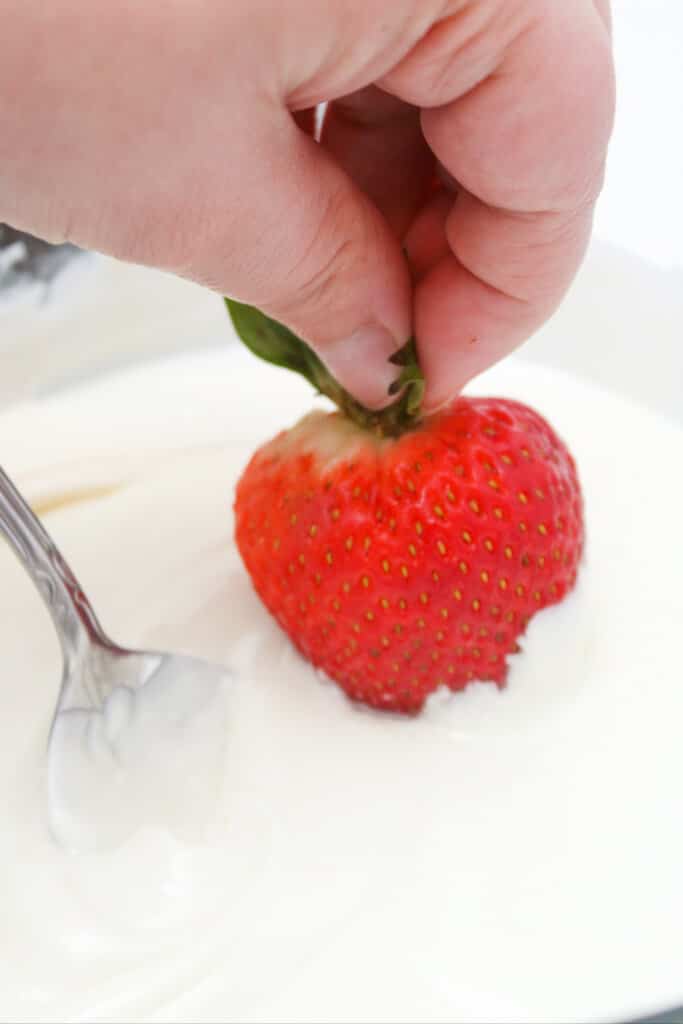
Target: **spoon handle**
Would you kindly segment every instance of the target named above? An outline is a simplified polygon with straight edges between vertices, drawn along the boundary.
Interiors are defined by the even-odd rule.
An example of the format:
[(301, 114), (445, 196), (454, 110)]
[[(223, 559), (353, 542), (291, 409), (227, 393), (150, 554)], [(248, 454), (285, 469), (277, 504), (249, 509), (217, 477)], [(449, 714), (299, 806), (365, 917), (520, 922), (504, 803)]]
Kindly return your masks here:
[(51, 538), (0, 465), (0, 535), (4, 536), (33, 580), (51, 615), (61, 643), (65, 660), (68, 666), (88, 642), (108, 643), (95, 614), (73, 573)]

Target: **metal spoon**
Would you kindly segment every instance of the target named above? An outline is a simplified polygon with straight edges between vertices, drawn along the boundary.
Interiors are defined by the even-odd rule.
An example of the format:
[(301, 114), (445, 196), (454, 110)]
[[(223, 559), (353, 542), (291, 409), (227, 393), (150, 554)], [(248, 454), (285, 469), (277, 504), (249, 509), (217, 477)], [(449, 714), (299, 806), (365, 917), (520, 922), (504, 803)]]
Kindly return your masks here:
[[(33, 580), (50, 613), (60, 641), (63, 657), (63, 670), (60, 691), (52, 721), (48, 744), (48, 781), (61, 776), (50, 769), (64, 756), (54, 738), (63, 712), (106, 712), (107, 701), (114, 703), (122, 695), (130, 702), (134, 694), (147, 684), (153, 684), (157, 693), (169, 682), (176, 693), (173, 708), (162, 708), (162, 714), (179, 733), (198, 709), (205, 714), (212, 711), (211, 702), (223, 692), (232, 675), (225, 668), (188, 656), (150, 651), (127, 650), (114, 643), (104, 632), (93, 609), (71, 569), (46, 531), (0, 466), (0, 530)], [(73, 842), (51, 815), (51, 825), (59, 840), (70, 845), (97, 847), (114, 845), (126, 838), (130, 828), (115, 825), (90, 835), (87, 822), (79, 821), (80, 835), (84, 842)], [(193, 794), (207, 792), (202, 779), (195, 781)], [(59, 793), (59, 804), (68, 806), (69, 794)], [(177, 697), (179, 679), (185, 688), (180, 702)], [(190, 763), (185, 770), (191, 775), (194, 767)], [(210, 809), (204, 801), (205, 818)], [(120, 732), (121, 711), (116, 729)], [(117, 751), (112, 747), (113, 755), (116, 760)], [(168, 772), (168, 764), (160, 770)]]

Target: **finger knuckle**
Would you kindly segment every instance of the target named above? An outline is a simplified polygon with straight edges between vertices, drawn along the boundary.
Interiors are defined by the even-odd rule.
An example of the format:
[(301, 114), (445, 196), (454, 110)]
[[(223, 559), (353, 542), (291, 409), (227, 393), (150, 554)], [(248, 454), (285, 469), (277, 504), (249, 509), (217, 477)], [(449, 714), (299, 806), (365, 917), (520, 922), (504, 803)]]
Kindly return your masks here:
[(348, 217), (348, 197), (345, 189), (341, 188), (325, 195), (319, 215), (315, 220), (309, 239), (303, 245), (298, 256), (283, 279), (282, 284), (269, 303), (285, 317), (294, 318), (302, 310), (322, 312), (330, 307), (335, 299), (339, 280), (345, 277), (353, 262), (358, 246), (357, 231), (349, 230)]

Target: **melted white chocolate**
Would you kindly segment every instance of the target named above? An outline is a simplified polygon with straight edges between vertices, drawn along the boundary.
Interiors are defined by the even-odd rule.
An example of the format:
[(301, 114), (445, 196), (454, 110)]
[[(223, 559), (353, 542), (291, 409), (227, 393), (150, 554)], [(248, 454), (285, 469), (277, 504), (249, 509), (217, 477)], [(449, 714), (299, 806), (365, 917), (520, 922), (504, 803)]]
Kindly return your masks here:
[[(59, 680), (58, 646), (38, 598), (7, 550), (0, 551), (0, 632), (3, 708), (0, 724), (1, 1017), (6, 1020), (77, 1021), (523, 1021), (621, 1019), (680, 998), (683, 830), (680, 808), (683, 696), (678, 669), (683, 551), (680, 539), (682, 429), (577, 379), (514, 361), (492, 372), (475, 390), (528, 400), (551, 419), (577, 456), (586, 497), (589, 547), (577, 590), (568, 600), (534, 618), (505, 690), (480, 684), (459, 695), (435, 694), (420, 718), (408, 719), (359, 709), (301, 660), (255, 598), (231, 540), (231, 493), (252, 448), (310, 407), (304, 386), (233, 351), (183, 359), (130, 373), (0, 417), (0, 447), (29, 496), (44, 502), (62, 496), (46, 519), (114, 637), (127, 645), (179, 649), (227, 664), (236, 678), (225, 699), (225, 748), (220, 758), (220, 807), (200, 841), (184, 825), (184, 771), (195, 791), (215, 786), (216, 764), (198, 757), (168, 771), (168, 797), (177, 817), (152, 813), (146, 786), (128, 790), (138, 828), (118, 849), (100, 854), (70, 854), (53, 843), (46, 826), (45, 745)], [(167, 733), (146, 716), (143, 743), (155, 761), (174, 758)], [(99, 817), (131, 815), (102, 784)], [(114, 489), (68, 505), (67, 495), (101, 487)], [(241, 383), (229, 406), (224, 398), (236, 373)]]

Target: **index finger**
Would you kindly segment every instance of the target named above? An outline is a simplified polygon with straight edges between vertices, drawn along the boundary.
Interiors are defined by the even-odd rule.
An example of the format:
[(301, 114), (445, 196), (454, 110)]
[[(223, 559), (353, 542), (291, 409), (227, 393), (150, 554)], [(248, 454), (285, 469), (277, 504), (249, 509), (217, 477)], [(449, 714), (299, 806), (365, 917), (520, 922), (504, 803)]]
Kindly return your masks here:
[[(503, 0), (497, 4), (457, 3), (457, 13), (443, 22), (382, 82), (385, 88), (422, 107), (422, 131), (438, 159), (458, 183), (458, 193), (444, 225), (449, 250), (417, 285), (414, 310), (415, 330), (427, 383), (426, 406), (434, 408), (455, 395), (470, 379), (524, 341), (556, 308), (581, 262), (590, 233), (594, 204), (601, 186), (614, 105), (613, 72), (608, 31), (604, 19), (590, 0), (564, 5), (541, 1), (513, 6), (524, 15), (510, 18), (510, 5)], [(480, 12), (488, 7), (489, 22), (482, 26)]]

